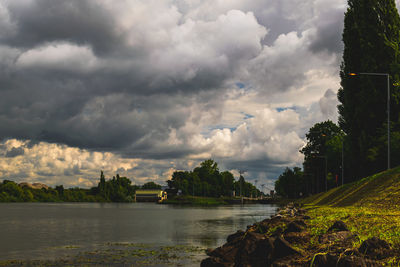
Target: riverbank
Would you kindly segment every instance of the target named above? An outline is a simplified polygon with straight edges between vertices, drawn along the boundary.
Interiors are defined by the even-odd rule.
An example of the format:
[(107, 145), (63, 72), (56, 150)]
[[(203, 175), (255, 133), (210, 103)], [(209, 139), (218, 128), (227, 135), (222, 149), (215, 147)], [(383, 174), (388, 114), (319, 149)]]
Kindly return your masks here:
[(240, 199), (238, 199), (227, 197), (223, 197), (217, 198), (209, 197), (187, 196), (174, 196), (176, 197), (171, 197), (161, 202), (161, 204), (167, 204), (184, 205), (213, 206), (222, 205), (235, 204), (237, 201), (239, 205), (240, 203)]
[(400, 167), (366, 178), (302, 200), (301, 204), (291, 205), (280, 211), (278, 215), (249, 226), (246, 231), (239, 231), (232, 235), (228, 236), (227, 243), (216, 249), (208, 251), (209, 258), (202, 261), (202, 266), (345, 266), (367, 266), (400, 265)]
[(275, 204), (279, 206), (283, 206), (290, 202), (290, 200), (278, 198), (270, 199), (267, 198), (263, 199), (254, 199), (244, 198), (244, 200), (239, 197), (221, 197), (217, 198), (211, 197), (207, 197), (191, 196), (188, 195), (184, 196), (177, 196), (171, 197), (160, 203), (163, 204), (187, 205), (200, 206), (216, 206), (221, 205), (244, 204)]
[(333, 217), (328, 220), (323, 220), (327, 214), (315, 209), (311, 210), (301, 209), (292, 204), (283, 209), (275, 216), (249, 226), (246, 231), (240, 231), (228, 236), (227, 241), (223, 246), (206, 251), (209, 257), (200, 262), (202, 267), (233, 266), (348, 266), (382, 266), (386, 264), (399, 264), (399, 250), (391, 244), (379, 238), (375, 237), (365, 239), (345, 223)]

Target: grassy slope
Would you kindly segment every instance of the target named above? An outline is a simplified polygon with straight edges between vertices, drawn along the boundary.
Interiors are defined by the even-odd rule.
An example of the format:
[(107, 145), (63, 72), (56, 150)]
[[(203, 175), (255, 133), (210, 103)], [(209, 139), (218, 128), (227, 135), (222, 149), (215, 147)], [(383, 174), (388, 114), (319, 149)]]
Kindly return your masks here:
[(344, 185), (344, 186), (335, 188), (323, 193), (317, 194), (302, 201), (304, 204), (319, 205), (326, 205), (334, 207), (340, 207), (353, 206), (378, 208), (398, 210), (400, 203), (400, 167), (397, 167), (388, 171), (382, 172), (353, 183)]
[[(400, 252), (400, 166), (399, 167), (368, 177), (356, 182), (332, 189), (327, 192), (318, 194), (307, 198), (301, 201), (309, 210), (309, 214), (311, 217), (310, 224), (313, 234), (318, 235), (327, 231), (330, 225), (336, 220), (341, 220), (345, 222), (351, 231), (357, 234), (359, 238), (358, 242), (354, 243), (354, 247), (358, 247), (363, 241), (373, 236), (376, 236), (387, 241), (396, 249)], [(390, 263), (399, 262), (400, 256), (389, 259)]]

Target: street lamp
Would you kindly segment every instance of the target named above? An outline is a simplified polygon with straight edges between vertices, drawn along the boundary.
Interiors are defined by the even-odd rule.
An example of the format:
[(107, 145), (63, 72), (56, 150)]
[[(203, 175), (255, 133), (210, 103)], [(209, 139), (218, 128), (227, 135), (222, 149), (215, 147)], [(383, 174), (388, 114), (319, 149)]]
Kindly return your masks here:
[(364, 75), (377, 76), (386, 76), (387, 78), (387, 129), (388, 141), (387, 154), (388, 156), (387, 169), (390, 169), (390, 75), (387, 73), (349, 73), (350, 76)]

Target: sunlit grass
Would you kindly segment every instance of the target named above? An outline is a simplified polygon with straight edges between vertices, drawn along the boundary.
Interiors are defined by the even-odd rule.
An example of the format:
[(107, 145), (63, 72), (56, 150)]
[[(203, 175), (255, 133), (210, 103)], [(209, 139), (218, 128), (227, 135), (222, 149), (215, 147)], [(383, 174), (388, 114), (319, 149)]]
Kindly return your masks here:
[[(353, 248), (358, 248), (364, 240), (375, 236), (388, 242), (396, 251), (400, 251), (400, 166), (393, 169), (370, 176), (356, 182), (332, 189), (327, 192), (314, 195), (301, 201), (306, 209), (308, 210), (308, 214), (311, 218), (308, 223), (312, 236), (316, 237), (327, 232), (328, 228), (337, 220), (343, 221), (352, 233), (356, 234), (358, 238), (356, 238), (353, 244)], [(389, 266), (398, 266), (400, 258), (396, 256), (385, 260)], [(316, 242), (315, 238), (310, 242)]]

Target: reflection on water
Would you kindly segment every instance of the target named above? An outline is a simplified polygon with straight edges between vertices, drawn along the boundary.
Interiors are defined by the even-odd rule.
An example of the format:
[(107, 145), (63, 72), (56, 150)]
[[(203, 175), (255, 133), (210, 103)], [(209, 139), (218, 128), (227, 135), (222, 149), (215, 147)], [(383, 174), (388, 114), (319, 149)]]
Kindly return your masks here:
[(119, 242), (144, 243), (162, 245), (190, 245), (208, 247), (215, 247), (225, 243), (226, 236), (240, 229), (245, 229), (247, 225), (266, 218), (275, 213), (277, 207), (269, 205), (241, 205), (214, 207), (188, 207), (165, 205), (159, 205), (151, 203), (133, 203), (129, 204), (99, 203), (1, 203), (0, 207), (0, 259), (25, 258), (47, 258), (60, 256), (59, 250), (51, 248), (85, 248), (89, 249), (108, 242)]

